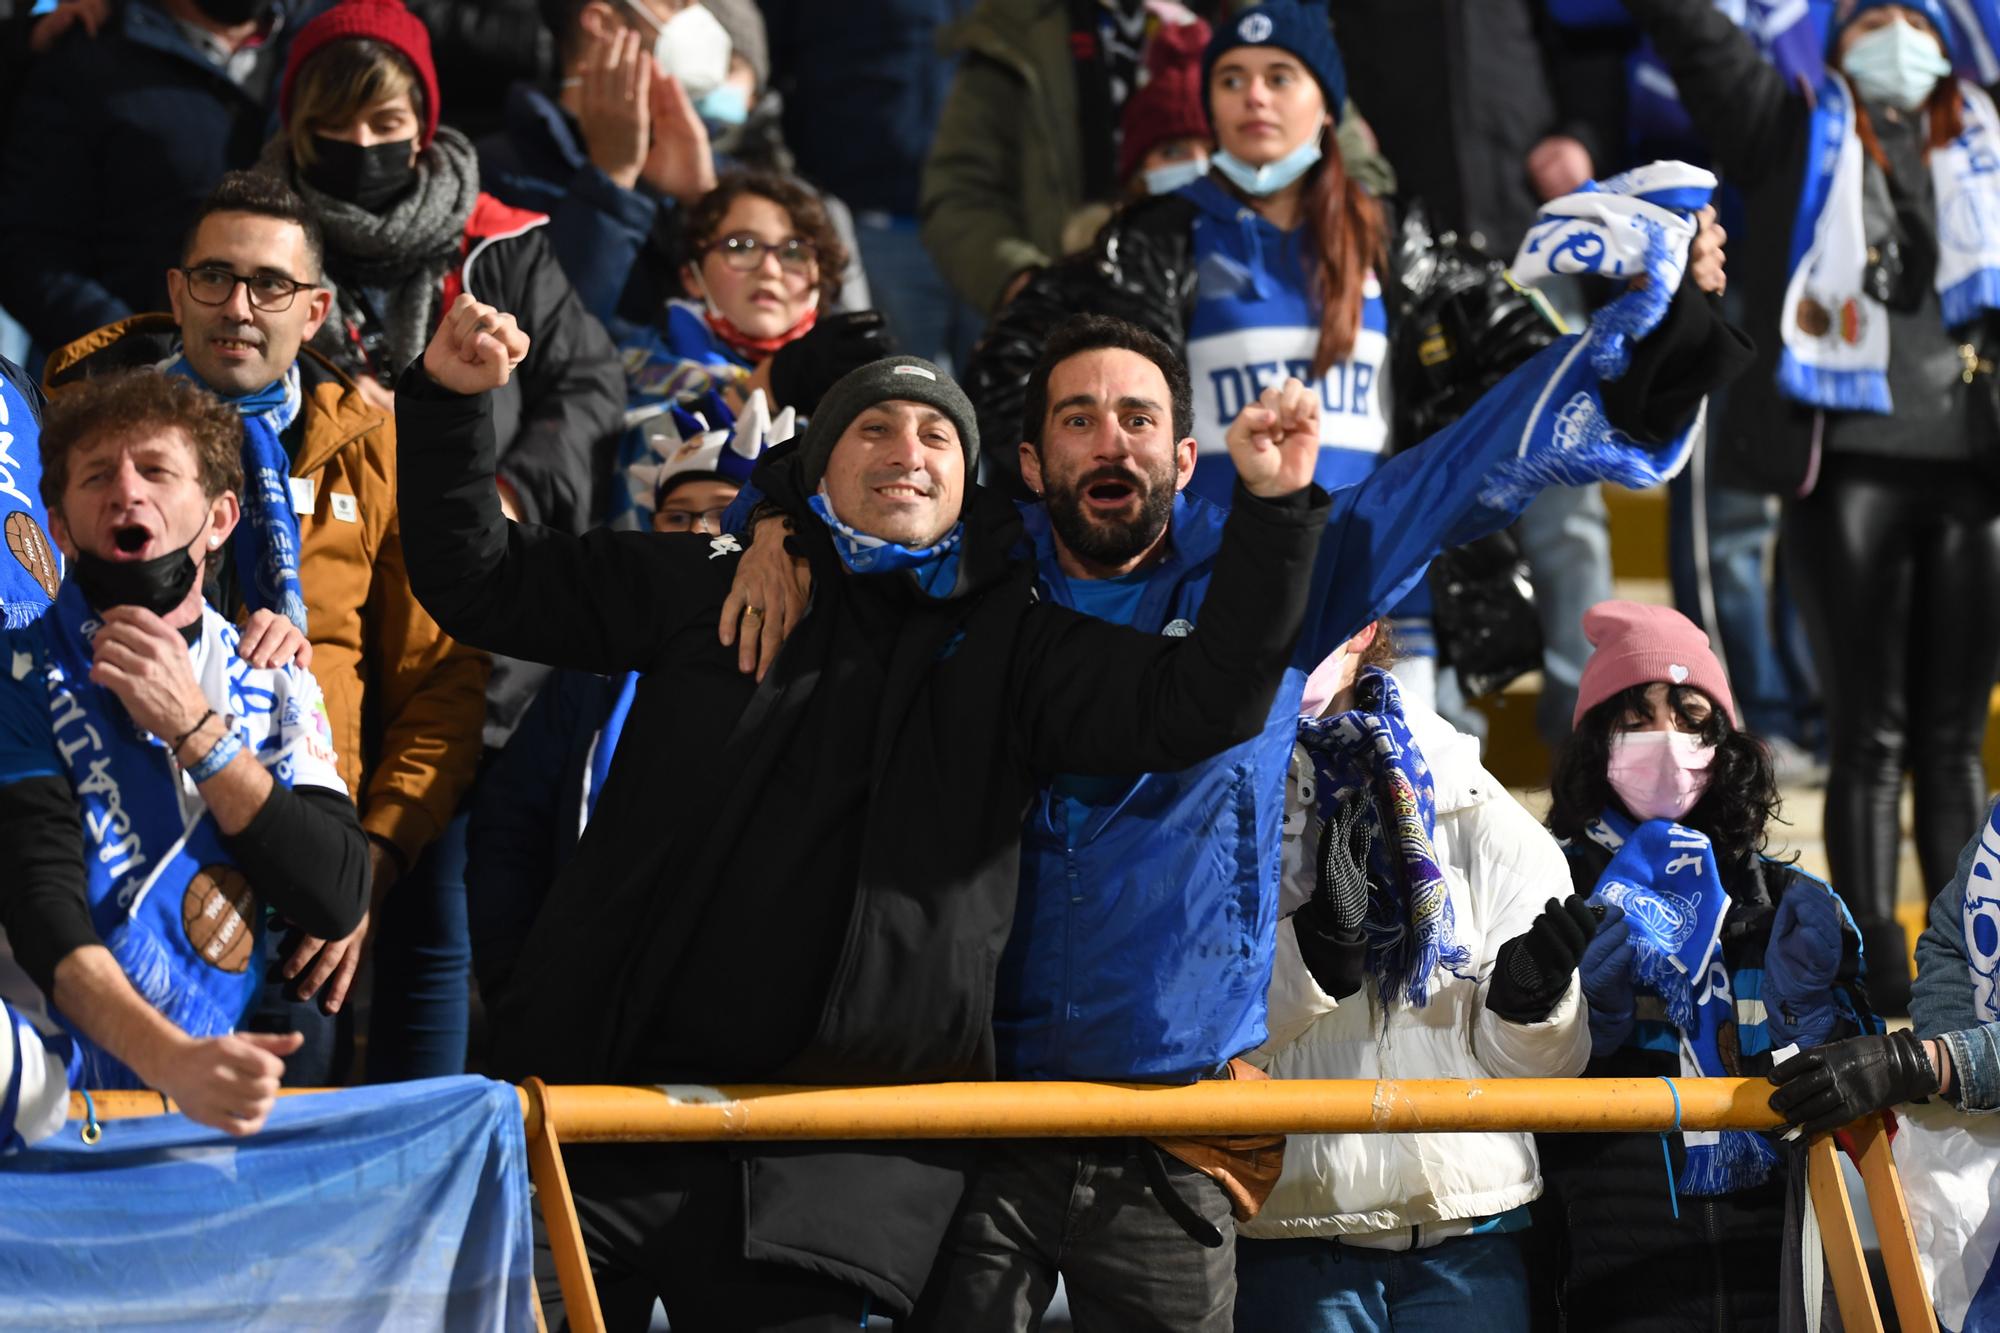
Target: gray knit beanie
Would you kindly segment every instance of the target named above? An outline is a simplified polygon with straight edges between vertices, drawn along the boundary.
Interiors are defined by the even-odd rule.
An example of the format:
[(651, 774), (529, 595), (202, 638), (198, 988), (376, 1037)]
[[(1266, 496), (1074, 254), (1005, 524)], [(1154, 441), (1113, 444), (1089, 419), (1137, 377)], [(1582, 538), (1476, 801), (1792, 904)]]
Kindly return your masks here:
[(963, 391), (948, 374), (929, 361), (913, 356), (903, 355), (876, 360), (846, 373), (823, 395), (810, 417), (798, 452), (806, 491), (817, 490), (833, 449), (855, 417), (876, 404), (890, 400), (914, 401), (936, 408), (954, 423), (965, 455), (968, 481), (975, 475), (979, 446), (975, 409)]

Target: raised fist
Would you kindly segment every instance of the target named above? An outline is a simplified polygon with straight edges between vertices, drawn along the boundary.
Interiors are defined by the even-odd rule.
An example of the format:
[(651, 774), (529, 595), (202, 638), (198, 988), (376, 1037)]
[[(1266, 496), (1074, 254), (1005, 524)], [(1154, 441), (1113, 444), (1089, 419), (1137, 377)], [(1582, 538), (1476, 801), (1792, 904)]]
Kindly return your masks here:
[(445, 316), (425, 352), (422, 365), (431, 380), (456, 393), (470, 395), (504, 386), (529, 349), (529, 340), (510, 315), (475, 300), (470, 294), (461, 293)]
[(1320, 446), (1320, 403), (1317, 395), (1295, 378), (1287, 378), (1282, 384), (1266, 388), (1255, 402), (1244, 407), (1226, 431), (1226, 443), (1238, 474), (1248, 491), (1261, 498), (1272, 499), (1294, 494), (1313, 482)]

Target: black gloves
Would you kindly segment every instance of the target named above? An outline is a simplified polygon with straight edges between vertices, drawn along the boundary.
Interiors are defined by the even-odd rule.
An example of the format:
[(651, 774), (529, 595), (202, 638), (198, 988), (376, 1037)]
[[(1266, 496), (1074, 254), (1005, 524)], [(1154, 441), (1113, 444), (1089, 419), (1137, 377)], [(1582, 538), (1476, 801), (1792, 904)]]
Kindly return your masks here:
[(1544, 911), (1522, 935), (1504, 942), (1498, 949), (1486, 999), (1487, 1008), (1502, 1019), (1524, 1025), (1545, 1020), (1561, 998), (1600, 922), (1583, 894), (1572, 894), (1565, 901), (1548, 900)]
[(1344, 1000), (1360, 989), (1365, 966), (1366, 944), (1360, 928), (1366, 912), (1368, 891), (1367, 864), (1374, 837), (1373, 826), (1365, 816), (1371, 797), (1359, 792), (1332, 813), (1323, 828), (1319, 849), (1317, 885), (1313, 896), (1293, 916), (1294, 933), (1303, 960), (1319, 988), (1335, 1000)]
[(772, 410), (788, 407), (809, 416), (827, 390), (849, 370), (895, 354), (896, 348), (883, 316), (874, 310), (834, 314), (819, 320), (810, 331), (772, 354), (769, 365), (769, 378), (776, 401)]
[(1775, 1067), (1768, 1076), (1778, 1089), (1771, 1094), (1768, 1105), (1809, 1136), (1835, 1129), (1890, 1106), (1934, 1095), (1941, 1081), (1922, 1043), (1908, 1030), (1841, 1040), (1796, 1055)]

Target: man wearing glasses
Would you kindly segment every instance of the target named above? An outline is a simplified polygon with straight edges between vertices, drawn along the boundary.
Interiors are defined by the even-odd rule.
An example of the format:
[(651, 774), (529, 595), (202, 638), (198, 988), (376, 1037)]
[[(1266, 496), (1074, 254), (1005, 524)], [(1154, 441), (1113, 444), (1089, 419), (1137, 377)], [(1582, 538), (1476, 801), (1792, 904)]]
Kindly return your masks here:
[[(384, 889), (440, 834), (470, 784), (480, 753), (488, 659), (448, 638), (412, 597), (404, 568), (395, 498), (396, 454), (393, 423), (365, 402), (353, 382), (306, 345), (327, 315), (332, 297), (322, 283), (322, 243), (317, 224), (295, 194), (264, 176), (231, 172), (201, 207), (168, 284), (173, 313), (142, 315), (102, 328), (54, 354), (48, 366), (48, 388), (58, 399), (67, 385), (110, 371), (144, 365), (192, 379), (237, 409), (244, 419), (244, 520), (210, 580), (210, 602), (229, 611), (275, 610), (304, 633), (310, 648), (302, 656), (323, 688), (342, 778), (355, 797), (369, 844), (375, 907)], [(336, 1013), (346, 998), (368, 929), (366, 918), (348, 937), (328, 941), (296, 931), (283, 952), (286, 999), (318, 1000), (322, 1016)], [(290, 1068), (295, 1083), (324, 1082), (334, 1074), (331, 1025), (271, 995), (266, 1004), (308, 1033), (307, 1048)]]

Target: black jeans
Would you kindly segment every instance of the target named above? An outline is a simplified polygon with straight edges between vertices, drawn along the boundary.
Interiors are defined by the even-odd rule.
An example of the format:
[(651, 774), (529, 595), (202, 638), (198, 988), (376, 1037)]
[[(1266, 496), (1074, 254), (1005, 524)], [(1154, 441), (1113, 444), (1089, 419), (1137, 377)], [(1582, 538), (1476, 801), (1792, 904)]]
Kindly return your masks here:
[[(1008, 1333), (1039, 1329), (1061, 1273), (1077, 1333), (1230, 1333), (1236, 1294), (1234, 1228), (1228, 1197), (1212, 1179), (1170, 1157), (1154, 1168), (1145, 1159), (1158, 1151), (1142, 1139), (999, 1141), (983, 1149), (911, 1325), (916, 1333)], [(1219, 1249), (1200, 1245), (1154, 1194), (1162, 1170), (1167, 1185), (1224, 1238)]]
[[(1900, 839), (1898, 804), (1906, 768), (1913, 776), (1915, 842), (1927, 892), (1933, 895), (1952, 878), (1959, 851), (1980, 825), (1987, 795), (1981, 755), (1990, 692), (2000, 668), (2000, 491), (1970, 464), (1915, 462), (1830, 454), (1815, 492), (1786, 506), (1785, 533), (1793, 580), (1822, 683), (1832, 751), (1824, 831), (1834, 886), (1865, 931), (1893, 920)], [(1874, 976), (1893, 960), (1869, 959)]]
[[(805, 1270), (744, 1258), (744, 1166), (721, 1145), (634, 1145), (570, 1146), (563, 1155), (608, 1331), (646, 1330), (655, 1297), (660, 1298), (675, 1333), (827, 1333), (863, 1326), (867, 1302), (861, 1289)], [(552, 1260), (537, 1234), (537, 1281), (553, 1330), (565, 1326), (553, 1313), (561, 1303)]]

